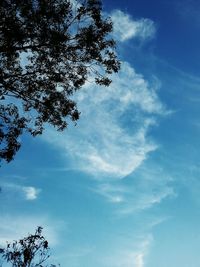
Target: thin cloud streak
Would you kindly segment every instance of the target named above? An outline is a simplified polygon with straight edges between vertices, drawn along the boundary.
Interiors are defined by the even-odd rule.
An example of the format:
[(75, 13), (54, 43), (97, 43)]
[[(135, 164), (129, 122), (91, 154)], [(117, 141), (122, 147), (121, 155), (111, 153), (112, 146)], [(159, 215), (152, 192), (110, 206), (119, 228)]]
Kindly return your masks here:
[[(173, 182), (172, 178), (167, 175), (164, 170), (160, 170), (157, 166), (153, 165), (149, 165), (145, 168), (140, 168), (124, 179), (122, 180), (112, 180), (105, 182), (98, 181), (96, 187), (92, 188), (91, 187), (91, 191), (101, 196), (108, 202), (113, 203), (115, 206), (114, 214), (118, 217), (122, 217), (127, 216), (150, 209), (159, 204), (166, 199), (178, 197), (173, 187)], [(149, 171), (150, 168), (154, 171)]]
[(121, 203), (125, 201), (124, 194), (126, 194), (128, 189), (123, 186), (116, 185), (105, 183), (101, 184), (98, 184), (97, 189), (91, 188), (91, 192), (92, 191), (106, 198), (109, 202), (114, 203)]

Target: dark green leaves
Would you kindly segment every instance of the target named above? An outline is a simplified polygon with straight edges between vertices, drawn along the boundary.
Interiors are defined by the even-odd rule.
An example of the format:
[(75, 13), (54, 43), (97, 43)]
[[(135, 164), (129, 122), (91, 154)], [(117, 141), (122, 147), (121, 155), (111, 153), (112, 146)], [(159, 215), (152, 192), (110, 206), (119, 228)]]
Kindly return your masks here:
[[(8, 243), (6, 248), (2, 249), (1, 247), (0, 250), (0, 255), (7, 263), (11, 264), (12, 267), (43, 267), (43, 266), (47, 267), (46, 261), (49, 257), (49, 247), (48, 242), (44, 237), (42, 234), (42, 227), (38, 227), (35, 232), (34, 234), (31, 234), (24, 238), (19, 240), (20, 241), (15, 241), (12, 243)], [(54, 265), (49, 265), (52, 266)]]
[(0, 97), (1, 101), (0, 110), (0, 158), (8, 161), (12, 160), (20, 145), (18, 138), (24, 131), (29, 132), (34, 136), (43, 133), (45, 123), (51, 124), (58, 130), (64, 130), (68, 124), (68, 119), (74, 121), (78, 120), (79, 114), (75, 102), (70, 99), (70, 96), (84, 85), (88, 78), (94, 77), (94, 82), (100, 85), (108, 86), (112, 80), (107, 76), (119, 70), (120, 65), (114, 50), (115, 42), (109, 35), (112, 30), (112, 23), (109, 18), (104, 18), (102, 14), (102, 4), (100, 0), (73, 1), (73, 5), (69, 0), (2, 0), (0, 4)]

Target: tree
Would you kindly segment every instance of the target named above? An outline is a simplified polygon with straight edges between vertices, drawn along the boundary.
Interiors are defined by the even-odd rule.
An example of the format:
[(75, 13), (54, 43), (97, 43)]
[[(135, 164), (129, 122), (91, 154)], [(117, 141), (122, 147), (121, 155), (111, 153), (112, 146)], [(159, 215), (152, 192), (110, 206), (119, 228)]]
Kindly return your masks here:
[(110, 18), (104, 18), (101, 0), (0, 0), (0, 7), (0, 159), (10, 162), (20, 147), (19, 136), (28, 131), (33, 136), (42, 134), (46, 124), (53, 125), (58, 131), (62, 131), (67, 127), (69, 119), (76, 122), (80, 115), (75, 102), (69, 98), (89, 80), (93, 79), (96, 84), (108, 86), (111, 81), (108, 76), (114, 72), (118, 72), (120, 65), (115, 52), (115, 43), (110, 34), (112, 30), (112, 23)]
[[(14, 241), (12, 244), (8, 243), (6, 248), (4, 249), (0, 248), (0, 254), (3, 260), (4, 260), (8, 263), (13, 267), (43, 267), (43, 266), (47, 267), (46, 262), (49, 257), (50, 257), (49, 250), (48, 242), (44, 237), (42, 234), (42, 227), (38, 227), (35, 232), (34, 234), (30, 234), (30, 235), (18, 241)], [(55, 265), (50, 265), (51, 267), (55, 267)]]

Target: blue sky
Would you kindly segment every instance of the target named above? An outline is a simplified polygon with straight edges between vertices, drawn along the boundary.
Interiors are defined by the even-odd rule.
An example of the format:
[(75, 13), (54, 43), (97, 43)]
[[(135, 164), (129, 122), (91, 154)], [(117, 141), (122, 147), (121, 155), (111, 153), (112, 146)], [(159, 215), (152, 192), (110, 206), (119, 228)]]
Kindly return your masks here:
[(103, 267), (200, 267), (199, 249), (200, 245), (200, 201), (199, 197), (200, 187), (200, 58), (200, 2), (193, 0), (172, 1), (168, 0), (133, 0), (118, 1), (104, 0), (104, 12), (112, 18), (114, 25), (113, 34), (117, 41), (119, 58), (123, 61), (121, 71), (116, 75), (112, 75), (113, 82), (109, 89), (88, 84), (74, 96), (82, 115), (76, 127), (71, 124), (66, 132), (60, 134), (48, 127), (43, 136), (34, 139), (28, 136), (22, 136), (22, 147), (14, 161), (9, 164), (2, 164), (0, 177), (2, 190), (0, 197), (0, 243), (22, 237), (31, 232), (39, 225), (44, 226), (44, 233), (49, 241), (52, 251), (51, 261), (65, 266), (76, 267), (92, 266)]

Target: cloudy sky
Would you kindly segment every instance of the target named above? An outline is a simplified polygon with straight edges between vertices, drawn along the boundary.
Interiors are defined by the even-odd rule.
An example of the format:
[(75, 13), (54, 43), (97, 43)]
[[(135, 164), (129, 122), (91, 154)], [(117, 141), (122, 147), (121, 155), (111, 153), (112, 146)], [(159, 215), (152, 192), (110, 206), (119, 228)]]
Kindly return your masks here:
[(35, 139), (24, 135), (22, 139), (23, 146), (13, 162), (9, 164), (1, 164), (0, 175), (2, 190), (0, 194), (0, 245), (9, 240), (17, 239), (33, 232), (38, 225), (43, 226), (45, 235), (49, 241), (52, 253), (51, 259), (53, 263), (59, 263), (63, 266), (78, 267), (189, 267), (200, 267), (200, 196), (200, 48), (200, 2), (196, 0), (114, 0), (104, 0), (104, 12), (112, 18), (114, 25), (114, 37), (117, 41), (119, 56), (122, 62), (121, 72), (112, 76), (113, 83), (108, 89), (86, 84), (83, 89), (74, 96), (81, 112), (81, 117), (76, 126), (72, 125), (62, 134), (48, 128), (43, 136)]

